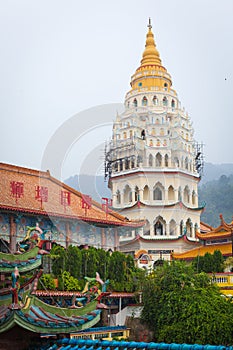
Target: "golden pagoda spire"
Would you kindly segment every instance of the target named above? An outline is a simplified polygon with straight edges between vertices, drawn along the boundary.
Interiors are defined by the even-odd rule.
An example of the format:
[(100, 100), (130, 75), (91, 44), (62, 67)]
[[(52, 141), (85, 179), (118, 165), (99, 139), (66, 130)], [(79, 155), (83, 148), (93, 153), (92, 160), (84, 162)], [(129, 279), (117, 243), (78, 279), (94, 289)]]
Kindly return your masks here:
[(149, 17), (148, 32), (146, 38), (145, 50), (144, 50), (141, 62), (141, 67), (144, 66), (153, 65), (157, 65), (161, 66), (162, 65), (159, 53), (156, 47), (155, 41), (154, 40), (154, 36), (152, 30), (151, 20)]
[(159, 53), (156, 47), (152, 30), (151, 20), (149, 17), (148, 31), (146, 37), (146, 42), (144, 51), (142, 57), (141, 61), (141, 65), (137, 68), (135, 73), (131, 77), (131, 93), (134, 89), (134, 91), (139, 92), (139, 90), (143, 89), (143, 91), (151, 91), (155, 90), (158, 91), (160, 90), (169, 92), (172, 85), (172, 81), (170, 75), (162, 64)]

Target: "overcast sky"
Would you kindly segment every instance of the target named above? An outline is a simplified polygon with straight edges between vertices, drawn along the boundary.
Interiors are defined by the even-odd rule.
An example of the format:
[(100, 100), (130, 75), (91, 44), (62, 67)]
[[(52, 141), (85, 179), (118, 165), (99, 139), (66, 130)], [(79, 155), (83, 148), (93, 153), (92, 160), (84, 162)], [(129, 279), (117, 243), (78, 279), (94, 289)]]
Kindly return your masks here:
[[(205, 144), (205, 161), (217, 163), (233, 163), (232, 141), (233, 121), (233, 0), (227, 0), (133, 0), (102, 1), (54, 0), (1, 0), (0, 17), (0, 93), (1, 136), (0, 141), (0, 161), (40, 169), (44, 167), (43, 160), (47, 147), (59, 128), (61, 130), (74, 115), (79, 114), (80, 128), (82, 121), (82, 111), (99, 105), (123, 103), (125, 94), (129, 89), (130, 78), (139, 65), (145, 42), (148, 20), (151, 17), (156, 42), (163, 64), (172, 76), (173, 84), (183, 105), (191, 117), (195, 131), (195, 139)], [(81, 170), (80, 162), (92, 152), (101, 141), (108, 140), (111, 135), (111, 125), (97, 129), (96, 135), (91, 133), (91, 127), (82, 134), (81, 143), (77, 129), (77, 140), (72, 139), (63, 164), (62, 175), (65, 178)], [(97, 114), (95, 123), (103, 124), (107, 121)], [(117, 108), (113, 104), (113, 112), (109, 116), (109, 123), (114, 119)], [(54, 159), (58, 156), (54, 151)]]

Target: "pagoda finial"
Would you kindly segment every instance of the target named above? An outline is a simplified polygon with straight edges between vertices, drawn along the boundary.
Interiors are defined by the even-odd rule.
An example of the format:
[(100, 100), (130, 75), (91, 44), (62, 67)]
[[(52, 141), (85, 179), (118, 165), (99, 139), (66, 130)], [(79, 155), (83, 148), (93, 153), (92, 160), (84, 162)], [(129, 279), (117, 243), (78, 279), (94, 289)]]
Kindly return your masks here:
[(148, 31), (146, 38), (145, 51), (144, 49), (143, 56), (141, 62), (141, 66), (155, 65), (160, 66), (161, 66), (161, 61), (159, 53), (156, 47), (155, 41), (154, 40), (154, 36), (152, 31), (151, 18), (149, 18)]
[(151, 29), (152, 27), (151, 22), (151, 18), (149, 16), (149, 21), (148, 28)]

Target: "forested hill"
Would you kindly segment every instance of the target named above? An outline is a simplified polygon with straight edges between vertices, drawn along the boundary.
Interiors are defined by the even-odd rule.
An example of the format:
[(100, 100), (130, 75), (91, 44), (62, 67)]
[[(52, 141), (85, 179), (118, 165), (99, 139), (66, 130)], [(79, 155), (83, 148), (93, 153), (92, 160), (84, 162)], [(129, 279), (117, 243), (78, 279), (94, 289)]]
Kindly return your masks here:
[(233, 174), (233, 165), (232, 163), (216, 164), (206, 162), (204, 165), (204, 173), (202, 177), (201, 184), (214, 180), (215, 180), (219, 179), (222, 175), (230, 176), (229, 175)]
[(219, 226), (220, 222), (219, 214), (223, 214), (224, 220), (228, 223), (232, 222), (233, 210), (233, 175), (228, 176), (223, 175), (217, 180), (213, 180), (203, 184), (199, 188), (199, 204), (203, 201), (206, 202), (206, 207), (204, 212), (201, 217), (201, 220), (215, 227)]
[[(220, 224), (219, 214), (222, 214), (226, 222), (231, 222), (233, 214), (233, 164), (218, 164), (206, 163), (204, 169), (204, 176), (203, 176), (199, 186), (199, 203), (206, 202), (206, 207), (204, 212), (202, 215), (201, 220), (215, 227), (216, 227)], [(101, 198), (104, 197), (111, 198), (111, 192), (108, 188), (107, 181), (105, 181), (103, 176), (85, 175), (74, 175), (67, 179), (65, 183), (85, 194), (89, 194), (95, 201), (101, 202)]]
[(76, 175), (72, 176), (66, 180), (64, 182), (71, 187), (83, 193), (83, 194), (87, 194), (91, 196), (95, 201), (101, 202), (101, 197), (111, 198), (111, 192), (108, 188), (108, 182), (106, 181), (105, 180), (103, 176), (86, 175), (82, 174), (83, 175)]

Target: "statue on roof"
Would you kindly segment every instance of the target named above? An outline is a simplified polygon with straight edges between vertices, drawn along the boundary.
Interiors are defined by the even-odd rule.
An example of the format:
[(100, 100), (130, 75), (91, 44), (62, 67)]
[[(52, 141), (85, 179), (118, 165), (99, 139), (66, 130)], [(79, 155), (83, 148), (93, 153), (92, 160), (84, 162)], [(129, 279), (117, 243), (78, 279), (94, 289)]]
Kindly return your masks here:
[(20, 295), (19, 294), (20, 287), (19, 280), (20, 275), (18, 269), (17, 265), (11, 275), (12, 279), (12, 284), (11, 288), (12, 294), (12, 307), (14, 308), (18, 308), (19, 306), (19, 301), (22, 301), (22, 299)]

